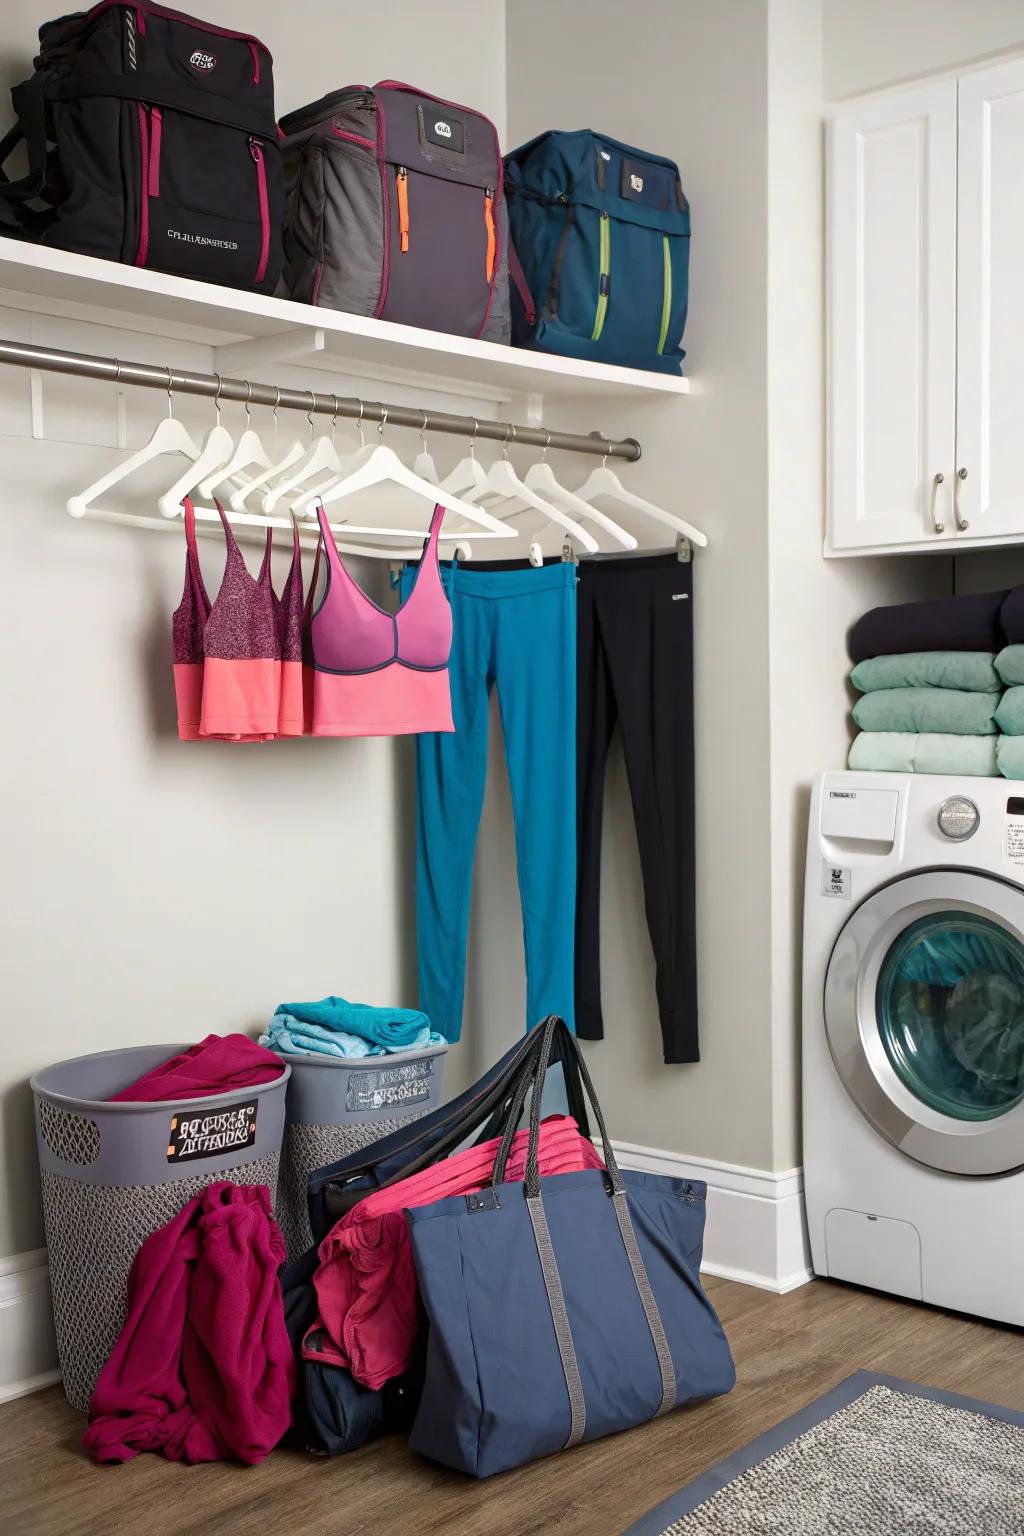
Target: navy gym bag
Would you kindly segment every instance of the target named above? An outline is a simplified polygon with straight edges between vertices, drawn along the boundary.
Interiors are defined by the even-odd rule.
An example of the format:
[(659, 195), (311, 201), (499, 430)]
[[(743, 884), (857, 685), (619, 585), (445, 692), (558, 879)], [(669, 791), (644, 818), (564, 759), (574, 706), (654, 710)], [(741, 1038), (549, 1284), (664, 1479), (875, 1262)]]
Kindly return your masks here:
[(410, 1447), (444, 1464), (483, 1478), (547, 1454), (643, 1423), (682, 1404), (728, 1392), (736, 1381), (732, 1359), (722, 1327), (698, 1280), (704, 1221), (704, 1186), (685, 1180), (618, 1170), (584, 1060), (562, 1020), (547, 1019), (534, 1073), (541, 1083), (553, 1039), (574, 1052), (600, 1129), (606, 1169), (539, 1178), (537, 1158), (541, 1094), (532, 1094), (526, 1182), (502, 1182), (517, 1116), (510, 1115), (491, 1186), (480, 1193), (450, 1198), (407, 1212), (420, 1292), (429, 1324), (424, 1388), (410, 1437)]
[(687, 314), (690, 214), (676, 163), (587, 130), (572, 132), (548, 131), (505, 157), (505, 188), (512, 238), (526, 282), (512, 260), (514, 344), (547, 352), (675, 374), (681, 373), (682, 339)]

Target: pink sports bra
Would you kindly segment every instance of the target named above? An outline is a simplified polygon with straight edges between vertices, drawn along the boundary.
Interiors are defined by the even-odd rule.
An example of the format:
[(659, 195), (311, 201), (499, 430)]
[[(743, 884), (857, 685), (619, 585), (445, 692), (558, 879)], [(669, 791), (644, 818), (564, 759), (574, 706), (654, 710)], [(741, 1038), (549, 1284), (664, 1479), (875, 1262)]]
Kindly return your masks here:
[(427, 540), (409, 596), (395, 614), (388, 613), (369, 598), (351, 577), (339, 556), (322, 504), (317, 513), (327, 559), (327, 589), (311, 620), (313, 671), (312, 735), (337, 736), (391, 735), (453, 730), (448, 667), (452, 635), (452, 611), (441, 579), (437, 548), (444, 508), (436, 505)]

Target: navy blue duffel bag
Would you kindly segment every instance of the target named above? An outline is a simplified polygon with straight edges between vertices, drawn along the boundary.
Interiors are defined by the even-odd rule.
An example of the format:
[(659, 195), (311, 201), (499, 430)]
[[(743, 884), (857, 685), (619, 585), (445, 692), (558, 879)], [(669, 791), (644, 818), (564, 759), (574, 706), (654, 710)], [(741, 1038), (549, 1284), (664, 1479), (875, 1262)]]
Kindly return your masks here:
[(736, 1381), (732, 1356), (721, 1325), (698, 1280), (704, 1225), (704, 1184), (618, 1169), (584, 1059), (563, 1021), (551, 1017), (543, 1024), (543, 1044), (535, 1059), (533, 1082), (542, 1084), (553, 1041), (574, 1053), (600, 1130), (606, 1169), (540, 1178), (537, 1157), (541, 1094), (532, 1092), (529, 1148), (525, 1183), (502, 1182), (516, 1120), (510, 1116), (489, 1189), (407, 1211), (420, 1291), (429, 1323), (424, 1388), (409, 1440), (412, 1448), (446, 1465), (483, 1477), (650, 1420), (680, 1405), (726, 1393)]

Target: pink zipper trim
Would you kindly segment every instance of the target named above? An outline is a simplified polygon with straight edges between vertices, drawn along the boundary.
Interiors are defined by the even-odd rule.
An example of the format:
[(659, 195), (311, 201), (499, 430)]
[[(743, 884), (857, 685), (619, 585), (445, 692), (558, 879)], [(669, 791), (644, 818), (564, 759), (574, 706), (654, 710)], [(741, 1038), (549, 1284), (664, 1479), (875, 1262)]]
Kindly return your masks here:
[[(405, 82), (389, 79), (378, 83), (373, 89), (375, 94), (382, 89), (392, 89), (426, 98), (455, 111), (470, 114), (486, 122), (492, 131), (497, 162), (497, 175), (493, 198), (492, 211), (496, 221), (496, 229), (500, 231), (500, 206), (503, 199), (503, 159), (496, 127), (492, 120), (477, 110), (421, 90)], [(378, 139), (385, 212), (385, 249), (389, 275), (390, 245), (388, 182), (384, 162), (386, 148), (386, 119), (377, 98), (378, 116), (385, 128), (385, 132), (378, 135)], [(478, 338), (486, 327), (494, 299), (497, 276), (500, 265), (500, 237), (483, 320), (477, 334)], [(387, 297), (385, 285), (381, 301), (374, 315), (379, 316)]]
[(376, 143), (369, 138), (338, 127), (332, 119), (332, 136), (355, 143), (372, 151), (376, 152)]
[(151, 110), (150, 121), (151, 132), (150, 143), (148, 187), (149, 197), (158, 198), (160, 194), (160, 162), (162, 135), (162, 112), (160, 108), (154, 106)]
[(264, 279), (268, 265), (270, 236), (270, 220), (265, 165), (262, 147), (257, 139), (250, 138), (250, 150), (256, 167), (261, 226), (261, 248), (260, 257), (254, 280), (257, 285)]
[(135, 11), (137, 32), (139, 36), (146, 36), (146, 31), (145, 16), (140, 7), (136, 6)]
[(258, 47), (254, 40), (248, 40), (248, 46), (252, 57), (253, 79), (253, 84), (257, 86), (260, 82), (259, 57)]
[(140, 185), (139, 239), (134, 265), (144, 267), (147, 261), (149, 232), (148, 206), (150, 165), (149, 136), (146, 109), (140, 101), (137, 106), (140, 141), (140, 162), (141, 166)]
[(384, 244), (381, 286), (377, 304), (374, 313), (374, 318), (380, 318), (386, 304), (390, 279), (390, 235), (391, 229), (390, 206), (390, 179), (387, 172), (386, 160), (387, 128), (386, 116), (375, 87), (373, 91), (378, 124), (377, 141), (377, 159), (382, 189), (384, 230), (383, 235)]

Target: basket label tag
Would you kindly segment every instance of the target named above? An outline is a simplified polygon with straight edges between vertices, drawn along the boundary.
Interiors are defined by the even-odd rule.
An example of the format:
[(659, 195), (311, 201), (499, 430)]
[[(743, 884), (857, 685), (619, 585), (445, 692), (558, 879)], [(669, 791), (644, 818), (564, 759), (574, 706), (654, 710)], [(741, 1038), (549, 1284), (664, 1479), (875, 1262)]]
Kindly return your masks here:
[(422, 1101), (430, 1096), (433, 1073), (433, 1058), (415, 1062), (400, 1064), (386, 1068), (353, 1072), (349, 1076), (346, 1100), (346, 1111), (353, 1112), (405, 1105)]
[(171, 1116), (166, 1156), (168, 1162), (175, 1163), (219, 1156), (247, 1148), (255, 1142), (258, 1102), (256, 1098), (205, 1112)]

